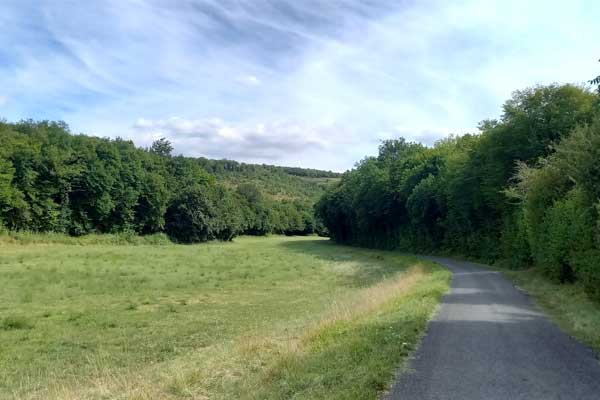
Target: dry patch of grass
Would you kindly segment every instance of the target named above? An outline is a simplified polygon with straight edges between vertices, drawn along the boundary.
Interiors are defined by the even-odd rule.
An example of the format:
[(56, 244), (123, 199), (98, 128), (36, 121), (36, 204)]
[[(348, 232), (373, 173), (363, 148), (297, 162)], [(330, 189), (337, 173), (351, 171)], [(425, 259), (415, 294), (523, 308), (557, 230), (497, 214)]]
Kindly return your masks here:
[(361, 290), (352, 299), (340, 302), (334, 302), (328, 315), (319, 322), (306, 336), (307, 340), (316, 337), (328, 327), (337, 323), (350, 321), (378, 311), (382, 311), (384, 306), (392, 300), (399, 297), (416, 284), (419, 280), (423, 278), (425, 271), (422, 264), (416, 264), (406, 273), (400, 274), (396, 277), (379, 282), (372, 286)]

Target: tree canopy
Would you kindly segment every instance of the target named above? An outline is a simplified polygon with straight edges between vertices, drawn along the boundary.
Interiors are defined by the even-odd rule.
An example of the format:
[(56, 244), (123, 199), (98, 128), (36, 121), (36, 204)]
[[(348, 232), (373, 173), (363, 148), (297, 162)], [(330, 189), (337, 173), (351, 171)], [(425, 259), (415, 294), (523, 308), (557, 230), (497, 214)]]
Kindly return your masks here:
[(318, 225), (313, 216), (313, 204), (323, 191), (329, 179), (335, 179), (335, 172), (235, 163), (227, 160), (211, 160), (172, 156), (172, 144), (164, 138), (155, 141), (149, 149), (136, 148), (130, 140), (72, 135), (67, 125), (61, 122), (41, 121), (22, 121), (17, 123), (0, 122), (0, 225), (12, 230), (49, 231), (80, 235), (95, 232), (99, 233), (128, 231), (144, 234), (164, 232), (178, 242), (191, 242), (215, 239), (229, 240), (239, 234), (307, 234), (315, 232)]
[(504, 105), (501, 119), (482, 121), (479, 133), (443, 139), (430, 148), (400, 139), (383, 142), (376, 157), (365, 158), (351, 171), (344, 174), (340, 182), (328, 190), (317, 204), (317, 213), (335, 240), (342, 243), (425, 252), (451, 252), (491, 261), (503, 260), (516, 267), (535, 263), (543, 266), (548, 276), (560, 281), (579, 279), (600, 299), (600, 251), (600, 177), (598, 162), (600, 155), (600, 115), (597, 95), (584, 88), (571, 85), (549, 85), (517, 91)]

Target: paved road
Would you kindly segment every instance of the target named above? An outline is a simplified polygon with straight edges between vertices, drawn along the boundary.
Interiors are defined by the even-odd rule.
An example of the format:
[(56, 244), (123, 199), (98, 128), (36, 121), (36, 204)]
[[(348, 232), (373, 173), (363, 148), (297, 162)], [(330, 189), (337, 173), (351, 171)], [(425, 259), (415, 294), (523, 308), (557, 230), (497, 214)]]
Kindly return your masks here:
[(427, 334), (409, 367), (409, 371), (401, 374), (390, 392), (388, 399), (399, 400), (418, 400), (525, 399), (532, 400), (569, 399), (600, 399), (600, 364), (591, 350), (565, 334), (533, 307), (529, 298), (499, 273), (468, 263), (438, 258), (432, 258), (448, 267), (454, 274), (451, 291), (445, 296), (438, 314), (431, 322)]

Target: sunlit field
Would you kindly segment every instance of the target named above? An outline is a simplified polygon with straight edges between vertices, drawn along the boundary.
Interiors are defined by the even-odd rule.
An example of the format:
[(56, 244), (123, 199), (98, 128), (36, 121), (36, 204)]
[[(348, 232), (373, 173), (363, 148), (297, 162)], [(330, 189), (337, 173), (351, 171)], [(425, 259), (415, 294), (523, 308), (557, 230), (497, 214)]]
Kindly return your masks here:
[(390, 252), (364, 250), (334, 245), (324, 239), (295, 237), (241, 238), (232, 243), (213, 243), (197, 245), (115, 245), (89, 240), (83, 246), (68, 238), (60, 245), (56, 237), (16, 240), (5, 237), (0, 241), (0, 278), (4, 288), (0, 294), (0, 398), (76, 399), (85, 398), (153, 399), (158, 398), (262, 399), (305, 398), (374, 398), (387, 387), (402, 359), (414, 348), (441, 294), (446, 290), (449, 274), (436, 266)]

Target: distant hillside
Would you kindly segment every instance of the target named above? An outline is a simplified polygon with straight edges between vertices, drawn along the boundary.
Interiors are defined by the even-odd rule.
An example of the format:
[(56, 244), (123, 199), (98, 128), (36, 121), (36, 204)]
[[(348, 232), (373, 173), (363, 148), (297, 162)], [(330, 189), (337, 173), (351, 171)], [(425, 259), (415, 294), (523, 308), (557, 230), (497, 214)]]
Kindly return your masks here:
[(234, 188), (244, 184), (254, 184), (265, 195), (274, 200), (297, 200), (315, 202), (324, 192), (327, 187), (334, 183), (339, 181), (341, 174), (330, 171), (292, 167), (286, 167), (261, 164), (250, 164), (229, 160), (215, 160), (203, 158), (197, 158), (200, 165), (208, 172), (214, 175), (228, 186)]
[(219, 160), (201, 157), (197, 160), (210, 172), (218, 174), (225, 172), (239, 172), (263, 170), (274, 172), (282, 172), (286, 174), (291, 175), (313, 178), (335, 178), (340, 176), (340, 174), (336, 172), (307, 168), (279, 166), (264, 164), (256, 164), (239, 162), (225, 159)]

